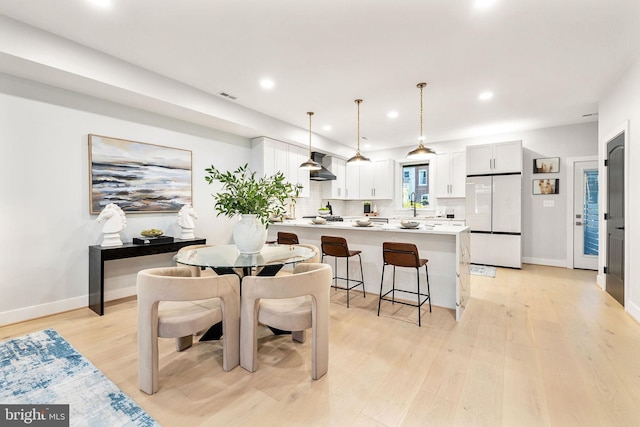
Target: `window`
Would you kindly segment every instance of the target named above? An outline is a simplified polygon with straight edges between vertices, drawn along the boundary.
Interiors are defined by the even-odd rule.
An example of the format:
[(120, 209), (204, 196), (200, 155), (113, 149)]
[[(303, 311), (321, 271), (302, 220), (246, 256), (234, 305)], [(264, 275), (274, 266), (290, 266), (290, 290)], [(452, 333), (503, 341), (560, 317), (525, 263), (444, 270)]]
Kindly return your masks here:
[(430, 198), (429, 193), (429, 163), (423, 163), (419, 164), (404, 164), (402, 167), (402, 208), (413, 208), (414, 200), (416, 204), (416, 209), (425, 208), (429, 207)]
[(428, 170), (426, 169), (421, 169), (418, 171), (419, 175), (419, 184), (417, 184), (421, 186), (428, 185)]

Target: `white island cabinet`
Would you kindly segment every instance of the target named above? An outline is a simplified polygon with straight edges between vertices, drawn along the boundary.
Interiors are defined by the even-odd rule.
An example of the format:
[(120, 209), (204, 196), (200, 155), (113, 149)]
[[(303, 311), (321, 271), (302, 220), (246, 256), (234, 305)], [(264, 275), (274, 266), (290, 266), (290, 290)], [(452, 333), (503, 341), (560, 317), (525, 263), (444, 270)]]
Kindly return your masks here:
[[(433, 228), (422, 225), (417, 229), (402, 229), (397, 223), (379, 224), (369, 227), (356, 227), (350, 222), (327, 223), (323, 225), (314, 225), (308, 219), (271, 224), (268, 229), (268, 240), (276, 240), (277, 231), (294, 232), (301, 242), (321, 247), (320, 241), (321, 235), (341, 236), (347, 239), (350, 249), (362, 251), (364, 278), (367, 295), (377, 299), (379, 294), (382, 266), (382, 243), (387, 241), (412, 243), (417, 246), (421, 257), (429, 259), (428, 266), (432, 305), (455, 309), (456, 319), (460, 320), (470, 297), (470, 235), (468, 226), (434, 226)], [(396, 283), (403, 283), (406, 289), (416, 289), (415, 270), (408, 268), (398, 268), (396, 274)], [(356, 256), (351, 261), (350, 272), (353, 278), (360, 275)], [(345, 261), (341, 259), (338, 263), (338, 276), (346, 277)], [(333, 266), (333, 258), (329, 263)]]

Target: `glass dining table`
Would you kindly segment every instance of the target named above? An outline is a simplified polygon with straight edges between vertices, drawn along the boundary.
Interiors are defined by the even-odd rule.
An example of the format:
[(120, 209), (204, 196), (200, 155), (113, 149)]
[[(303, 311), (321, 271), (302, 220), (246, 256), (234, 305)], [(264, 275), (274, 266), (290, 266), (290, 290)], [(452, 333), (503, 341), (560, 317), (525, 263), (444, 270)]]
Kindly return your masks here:
[(267, 244), (257, 253), (241, 253), (235, 245), (227, 245), (209, 246), (180, 252), (174, 256), (174, 261), (180, 264), (198, 267), (203, 269), (210, 268), (220, 275), (234, 273), (242, 277), (253, 274), (254, 270), (257, 276), (274, 276), (284, 265), (293, 264), (313, 258), (317, 254), (312, 248), (302, 245), (291, 245)]
[[(202, 269), (211, 268), (219, 275), (228, 274), (237, 274), (240, 278), (240, 296), (242, 292), (242, 277), (254, 274), (258, 276), (275, 276), (286, 264), (293, 264), (313, 258), (316, 254), (315, 250), (307, 246), (301, 245), (266, 244), (259, 253), (241, 253), (235, 245), (225, 245), (201, 247), (196, 249), (184, 250), (176, 254), (173, 259), (180, 264), (197, 267)], [(218, 340), (222, 335), (222, 324), (214, 325), (201, 337), (199, 341)], [(290, 333), (273, 328), (270, 328), (275, 335)]]

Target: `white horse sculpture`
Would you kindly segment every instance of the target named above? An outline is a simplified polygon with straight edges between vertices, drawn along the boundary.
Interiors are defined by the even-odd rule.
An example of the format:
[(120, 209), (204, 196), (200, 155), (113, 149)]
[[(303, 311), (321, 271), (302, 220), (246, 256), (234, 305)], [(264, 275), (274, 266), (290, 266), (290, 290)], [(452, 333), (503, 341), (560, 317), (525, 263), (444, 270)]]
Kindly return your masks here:
[(104, 235), (101, 247), (119, 246), (124, 245), (120, 237), (120, 233), (127, 225), (125, 213), (120, 207), (113, 203), (109, 203), (102, 211), (96, 221), (101, 222), (106, 221), (101, 231)]
[(193, 207), (189, 204), (185, 204), (180, 210), (178, 214), (178, 219), (177, 223), (182, 228), (182, 232), (179, 239), (194, 239), (194, 229), (195, 225), (194, 220), (199, 218), (195, 211)]

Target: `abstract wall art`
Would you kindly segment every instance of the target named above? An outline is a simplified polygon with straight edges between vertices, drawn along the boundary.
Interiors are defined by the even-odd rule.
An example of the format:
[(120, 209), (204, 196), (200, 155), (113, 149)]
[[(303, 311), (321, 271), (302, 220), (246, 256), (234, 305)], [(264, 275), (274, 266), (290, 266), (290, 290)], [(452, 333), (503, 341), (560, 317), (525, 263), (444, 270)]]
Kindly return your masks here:
[(184, 204), (192, 204), (192, 152), (187, 150), (97, 135), (89, 134), (90, 214), (99, 214), (107, 204), (114, 203), (127, 213), (178, 212)]

